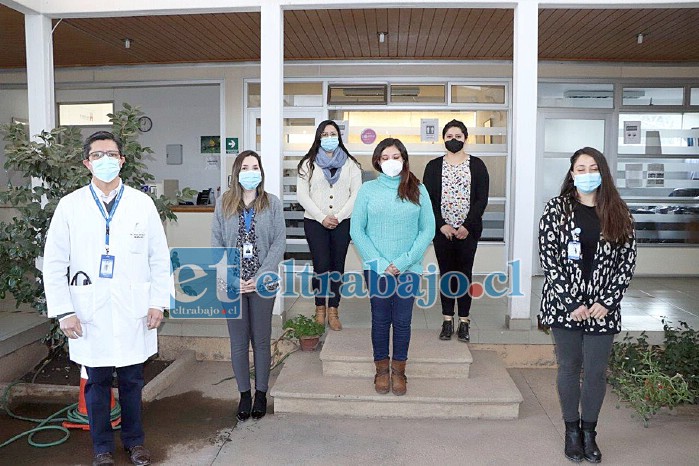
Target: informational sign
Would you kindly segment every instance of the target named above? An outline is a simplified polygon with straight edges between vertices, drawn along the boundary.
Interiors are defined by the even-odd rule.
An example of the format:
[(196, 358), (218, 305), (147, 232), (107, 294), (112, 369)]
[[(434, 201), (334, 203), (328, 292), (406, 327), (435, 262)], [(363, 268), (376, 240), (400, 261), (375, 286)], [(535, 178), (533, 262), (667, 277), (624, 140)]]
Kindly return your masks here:
[(239, 152), (239, 141), (237, 137), (228, 138), (227, 136), (226, 141), (226, 154), (238, 154)]
[(212, 170), (219, 171), (220, 169), (220, 157), (217, 155), (208, 155), (205, 157), (204, 166), (204, 170)]
[(335, 123), (339, 126), (340, 130), (340, 133), (342, 141), (346, 144), (348, 141), (347, 139), (349, 124), (348, 120), (335, 120)]
[(664, 180), (665, 172), (663, 163), (649, 163), (647, 173), (647, 187), (664, 187)]
[(364, 144), (372, 144), (376, 141), (377, 136), (376, 132), (372, 129), (371, 128), (367, 128), (361, 131), (361, 139)]
[(423, 118), (421, 121), (421, 132), (420, 130), (421, 138), (421, 142), (436, 142), (438, 139), (438, 134), (437, 130), (438, 124), (438, 119), (427, 119)]
[(643, 187), (643, 163), (625, 163), (625, 174), (624, 178), (625, 180), (626, 188), (639, 188)]
[(641, 121), (624, 121), (624, 144), (641, 144)]

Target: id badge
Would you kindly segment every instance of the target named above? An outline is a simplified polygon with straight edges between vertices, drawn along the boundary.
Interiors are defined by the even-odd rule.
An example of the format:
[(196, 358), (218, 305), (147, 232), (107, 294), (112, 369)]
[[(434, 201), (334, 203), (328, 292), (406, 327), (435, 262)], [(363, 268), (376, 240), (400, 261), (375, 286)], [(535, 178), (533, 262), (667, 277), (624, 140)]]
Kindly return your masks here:
[(109, 279), (113, 278), (114, 260), (114, 256), (105, 254), (101, 256), (99, 277), (102, 278), (109, 278)]
[(568, 246), (568, 259), (571, 260), (580, 260), (581, 256), (581, 245), (579, 241), (569, 241)]
[(243, 246), (243, 258), (246, 259), (252, 259), (253, 257), (253, 244), (251, 243), (244, 243)]

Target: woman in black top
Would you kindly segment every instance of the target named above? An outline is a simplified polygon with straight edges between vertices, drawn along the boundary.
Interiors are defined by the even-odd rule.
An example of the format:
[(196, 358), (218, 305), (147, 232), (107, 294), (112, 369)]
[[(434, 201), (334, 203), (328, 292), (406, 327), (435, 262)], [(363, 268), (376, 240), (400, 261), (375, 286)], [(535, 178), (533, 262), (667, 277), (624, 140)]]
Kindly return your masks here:
[[(586, 147), (575, 152), (558, 197), (551, 199), (547, 204), (539, 225), (539, 249), (541, 265), (545, 276), (539, 317), (543, 326), (552, 327), (558, 364), (557, 384), (566, 430), (564, 452), (566, 457), (575, 462), (586, 460), (597, 463), (601, 461), (601, 454), (596, 443), (596, 425), (606, 390), (606, 370), (614, 335), (620, 332), (620, 303), (635, 270), (636, 248), (633, 220), (627, 207), (616, 189), (604, 156), (594, 148)], [(581, 369), (584, 375), (580, 384)]]
[[(482, 160), (465, 152), (464, 145), (468, 135), (467, 128), (461, 121), (453, 120), (445, 125), (442, 132), (447, 154), (432, 160), (425, 167), (423, 182), (430, 196), (436, 223), (436, 230), (433, 242), (441, 276), (450, 273), (460, 273), (466, 276), (470, 285), (472, 278), (472, 271), (477, 245), (483, 229), (482, 218), (488, 201), (489, 175), (486, 167)], [(439, 338), (443, 340), (450, 340), (454, 331), (453, 321), (455, 302), (458, 302), (459, 325), (457, 335), (459, 340), (466, 342), (470, 339), (469, 331), (471, 299), (470, 293), (466, 293), (454, 299), (456, 280), (450, 279), (450, 296), (445, 295), (440, 289), (440, 296), (444, 320)]]

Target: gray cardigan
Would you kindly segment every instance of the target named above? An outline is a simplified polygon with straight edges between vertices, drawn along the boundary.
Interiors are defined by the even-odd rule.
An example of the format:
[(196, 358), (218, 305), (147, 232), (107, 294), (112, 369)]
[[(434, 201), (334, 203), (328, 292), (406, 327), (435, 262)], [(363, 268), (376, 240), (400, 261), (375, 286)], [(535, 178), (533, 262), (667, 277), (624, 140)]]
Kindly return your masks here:
[[(260, 267), (254, 278), (259, 278), (265, 272), (279, 273), (278, 268), (283, 258), (286, 244), (285, 231), (285, 223), (282, 204), (278, 197), (267, 192), (269, 207), (260, 212), (256, 212), (254, 217), (256, 237), (256, 245), (259, 255)], [(227, 218), (223, 215), (221, 199), (219, 198), (216, 203), (212, 225), (211, 242), (212, 247), (236, 247), (239, 225), (239, 216), (235, 215)]]

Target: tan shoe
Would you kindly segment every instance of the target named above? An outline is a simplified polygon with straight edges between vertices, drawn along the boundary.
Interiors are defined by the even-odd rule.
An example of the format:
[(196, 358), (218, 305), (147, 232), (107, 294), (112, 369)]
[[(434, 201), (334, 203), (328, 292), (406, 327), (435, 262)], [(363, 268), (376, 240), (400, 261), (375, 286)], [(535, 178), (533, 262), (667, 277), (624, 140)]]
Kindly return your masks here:
[(389, 358), (379, 361), (375, 361), (376, 370), (376, 374), (374, 379), (375, 389), (377, 393), (382, 394), (387, 394), (390, 390)]
[(400, 396), (405, 394), (407, 390), (407, 378), (405, 374), (406, 361), (401, 361), (391, 360), (391, 379), (392, 391), (394, 395)]
[(342, 325), (339, 319), (338, 308), (334, 307), (328, 307), (328, 324), (331, 330), (338, 331), (342, 330)]
[(326, 306), (316, 306), (316, 310), (315, 317), (316, 322), (324, 326), (326, 325)]

